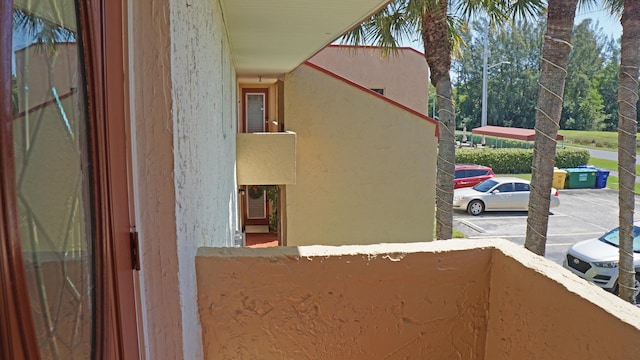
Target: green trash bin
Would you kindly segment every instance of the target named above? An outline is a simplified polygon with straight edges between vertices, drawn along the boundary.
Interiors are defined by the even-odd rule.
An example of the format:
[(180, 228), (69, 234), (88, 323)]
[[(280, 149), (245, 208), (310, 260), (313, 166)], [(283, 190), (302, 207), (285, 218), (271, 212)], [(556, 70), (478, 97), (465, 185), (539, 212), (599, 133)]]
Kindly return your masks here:
[(595, 188), (596, 182), (597, 169), (593, 168), (571, 168), (567, 169), (563, 169), (567, 172), (567, 179), (566, 186), (570, 189)]

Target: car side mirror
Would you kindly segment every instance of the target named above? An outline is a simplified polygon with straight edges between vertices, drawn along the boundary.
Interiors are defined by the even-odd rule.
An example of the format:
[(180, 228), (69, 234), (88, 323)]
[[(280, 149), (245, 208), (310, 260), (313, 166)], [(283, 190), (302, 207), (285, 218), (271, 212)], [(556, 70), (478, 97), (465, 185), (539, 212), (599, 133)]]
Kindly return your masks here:
[(497, 190), (493, 190), (492, 193), (492, 194), (496, 194), (500, 193), (500, 190), (496, 189)]

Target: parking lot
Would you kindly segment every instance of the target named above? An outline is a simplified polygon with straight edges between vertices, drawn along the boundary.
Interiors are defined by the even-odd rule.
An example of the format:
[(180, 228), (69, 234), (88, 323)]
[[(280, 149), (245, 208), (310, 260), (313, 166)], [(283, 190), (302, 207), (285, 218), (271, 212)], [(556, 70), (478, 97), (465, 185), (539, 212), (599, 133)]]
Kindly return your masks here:
[[(561, 264), (569, 246), (579, 241), (600, 236), (606, 231), (617, 226), (618, 222), (618, 194), (616, 190), (604, 189), (565, 189), (560, 191), (560, 206), (552, 210), (549, 219), (546, 254), (547, 258), (557, 263)], [(486, 212), (478, 216), (473, 216), (461, 211), (454, 211), (453, 222), (454, 227), (463, 233), (469, 238), (503, 238), (520, 245), (524, 245), (526, 230), (526, 224), (527, 212)], [(640, 212), (640, 203), (636, 197), (636, 220)]]

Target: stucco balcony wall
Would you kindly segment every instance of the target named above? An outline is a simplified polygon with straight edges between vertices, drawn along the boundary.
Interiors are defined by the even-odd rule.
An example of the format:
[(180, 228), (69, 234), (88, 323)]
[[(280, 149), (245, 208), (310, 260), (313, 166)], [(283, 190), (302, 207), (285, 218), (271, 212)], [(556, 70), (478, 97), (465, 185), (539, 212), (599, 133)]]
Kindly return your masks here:
[(296, 134), (292, 132), (267, 132), (265, 133), (240, 133), (236, 135), (236, 159), (238, 185), (278, 185), (295, 184), (296, 176)]
[(500, 240), (450, 240), (427, 243), (409, 243), (344, 246), (313, 246), (258, 249), (234, 248), (200, 248), (196, 261), (199, 312), (203, 333), (203, 347), (206, 359), (253, 358), (297, 359), (302, 358), (369, 359), (526, 359), (597, 358), (631, 359), (640, 354), (640, 310), (565, 271), (559, 266), (536, 256), (517, 246)]

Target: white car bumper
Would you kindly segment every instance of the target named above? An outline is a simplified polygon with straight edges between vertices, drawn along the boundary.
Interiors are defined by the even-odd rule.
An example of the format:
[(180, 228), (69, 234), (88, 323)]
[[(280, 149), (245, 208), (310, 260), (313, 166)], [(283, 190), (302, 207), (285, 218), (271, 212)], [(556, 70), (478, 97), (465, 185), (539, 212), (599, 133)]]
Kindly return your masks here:
[(606, 268), (594, 266), (593, 264), (576, 257), (571, 254), (567, 254), (564, 259), (563, 266), (577, 275), (609, 291), (613, 291), (616, 285), (618, 277), (618, 268)]

